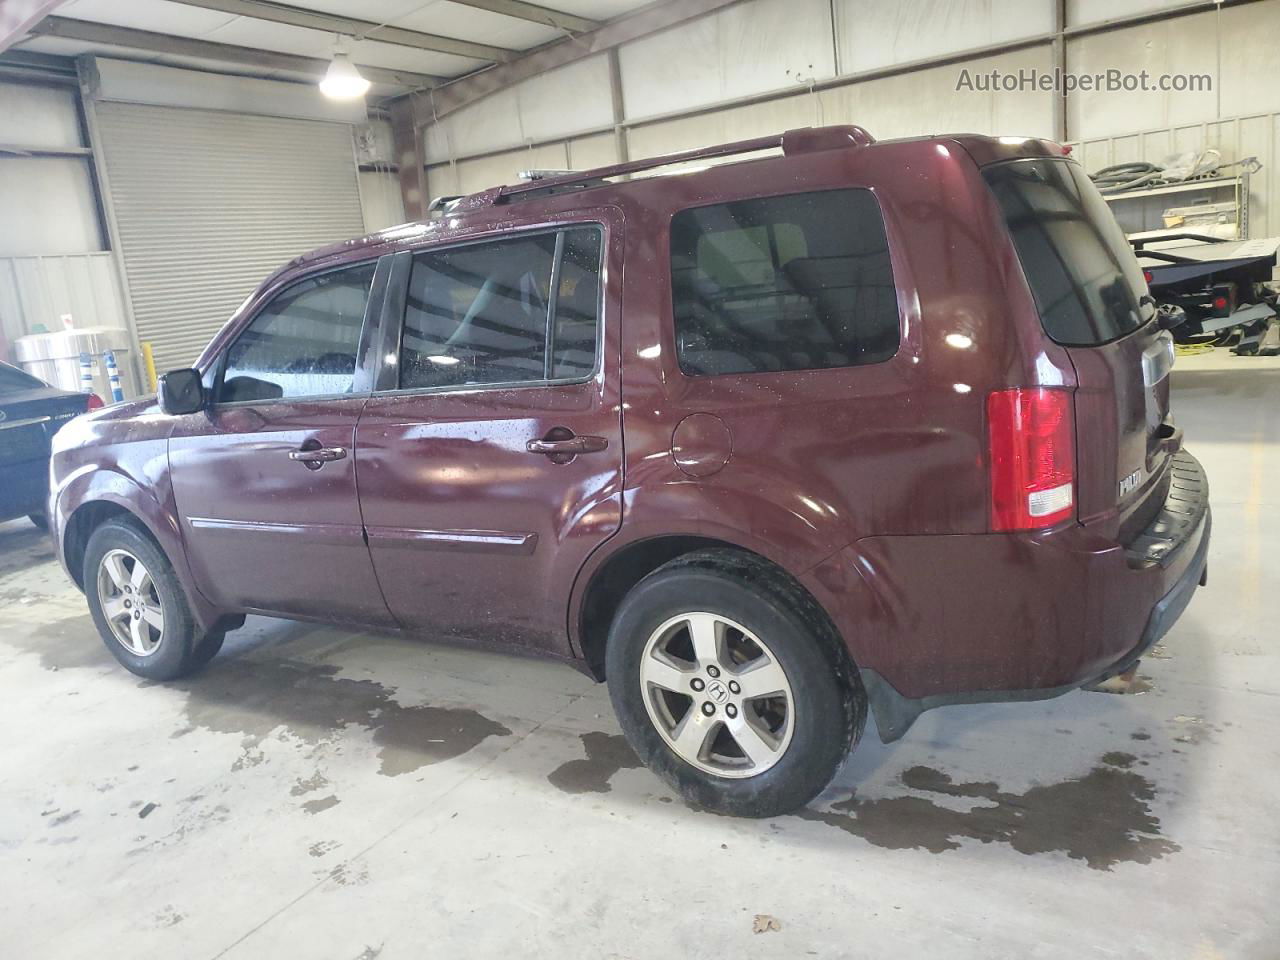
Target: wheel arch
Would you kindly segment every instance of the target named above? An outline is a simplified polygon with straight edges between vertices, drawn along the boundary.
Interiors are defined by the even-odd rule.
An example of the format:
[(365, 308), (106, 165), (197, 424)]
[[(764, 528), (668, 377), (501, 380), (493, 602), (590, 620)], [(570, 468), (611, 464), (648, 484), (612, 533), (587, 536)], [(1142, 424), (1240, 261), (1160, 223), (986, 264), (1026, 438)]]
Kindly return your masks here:
[(818, 620), (817, 626), (834, 641), (833, 654), (839, 659), (838, 668), (850, 678), (856, 677), (856, 671), (849, 648), (832, 614), (796, 574), (778, 559), (739, 541), (710, 533), (652, 533), (615, 545), (606, 553), (597, 550), (577, 580), (570, 607), (570, 639), (575, 651), (589, 675), (600, 681), (605, 679), (605, 656), (608, 634), (619, 605), (628, 592), (646, 576), (670, 561), (694, 552), (711, 549), (724, 549), (740, 554), (752, 562), (766, 565), (785, 577), (796, 591), (812, 603), (806, 614)]
[(151, 492), (126, 475), (112, 470), (99, 469), (80, 474), (69, 482), (59, 494), (57, 513), (66, 517), (57, 526), (57, 546), (65, 569), (79, 589), (84, 590), (83, 575), (84, 554), (90, 537), (101, 525), (114, 519), (127, 518), (145, 532), (171, 564), (198, 624), (206, 631), (218, 624), (223, 615), (194, 586), (191, 580), (183, 541), (176, 516)]
[(67, 519), (62, 535), (62, 551), (68, 573), (82, 592), (85, 588), (83, 573), (84, 558), (88, 542), (95, 530), (111, 520), (126, 518), (135, 523), (159, 546), (154, 534), (138, 514), (112, 499), (97, 499), (80, 504)]

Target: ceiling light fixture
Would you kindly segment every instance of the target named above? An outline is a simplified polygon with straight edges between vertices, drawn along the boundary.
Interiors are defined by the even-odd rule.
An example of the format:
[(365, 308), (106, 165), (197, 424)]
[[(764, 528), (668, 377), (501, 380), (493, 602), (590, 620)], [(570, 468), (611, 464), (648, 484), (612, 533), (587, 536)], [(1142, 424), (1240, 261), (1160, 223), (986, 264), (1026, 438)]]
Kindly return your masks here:
[(327, 97), (337, 100), (349, 100), (361, 97), (369, 90), (371, 83), (358, 70), (350, 60), (349, 55), (342, 50), (339, 43), (324, 77), (319, 84), (320, 91)]

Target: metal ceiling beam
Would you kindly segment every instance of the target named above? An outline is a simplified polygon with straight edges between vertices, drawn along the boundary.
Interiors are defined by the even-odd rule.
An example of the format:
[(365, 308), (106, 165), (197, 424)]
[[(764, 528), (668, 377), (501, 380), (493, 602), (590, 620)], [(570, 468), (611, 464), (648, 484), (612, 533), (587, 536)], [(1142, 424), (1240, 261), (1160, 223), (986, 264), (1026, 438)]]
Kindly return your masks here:
[(423, 126), (512, 85), (550, 70), (570, 64), (618, 46), (702, 17), (743, 0), (668, 0), (607, 23), (588, 33), (551, 43), (519, 58), (436, 88), (431, 98), (415, 101), (414, 119), (417, 126)]
[(27, 34), (32, 26), (49, 14), (65, 0), (7, 0), (0, 4), (0, 54), (10, 48)]
[(173, 0), (191, 6), (276, 23), (311, 29), (492, 62), (506, 62), (517, 56), (512, 49), (379, 24), (375, 22), (321, 12), (266, 0)]
[(22, 82), (42, 83), (75, 87), (79, 86), (73, 62), (67, 58), (17, 49), (12, 49), (0, 55), (0, 78)]
[(600, 26), (600, 22), (573, 14), (551, 9), (521, 0), (450, 0), (454, 3), (556, 28), (574, 33), (584, 33), (595, 29)]
[[(193, 39), (117, 26), (54, 16), (50, 16), (30, 29), (30, 35), (55, 37), (105, 45), (125, 47), (161, 54), (201, 58), (269, 70), (283, 70), (322, 77), (328, 67), (328, 60), (280, 53), (253, 48)], [(434, 86), (442, 82), (440, 77), (359, 64), (360, 73), (373, 82), (418, 88)]]

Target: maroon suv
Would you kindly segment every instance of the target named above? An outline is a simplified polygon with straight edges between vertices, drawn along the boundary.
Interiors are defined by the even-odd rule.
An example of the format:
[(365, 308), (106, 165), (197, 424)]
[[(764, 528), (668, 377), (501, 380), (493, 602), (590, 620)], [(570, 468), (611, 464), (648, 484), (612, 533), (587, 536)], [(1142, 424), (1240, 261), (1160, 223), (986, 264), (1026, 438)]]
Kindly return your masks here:
[[(205, 664), (249, 612), (518, 647), (565, 660), (608, 682), (623, 731), (641, 758), (695, 804), (736, 814), (768, 816), (804, 805), (825, 786), (860, 735), (870, 707), (883, 740), (899, 738), (921, 711), (941, 704), (1050, 697), (1124, 671), (1172, 626), (1205, 575), (1210, 522), (1205, 477), (1167, 412), (1172, 350), (1126, 240), (1081, 168), (1050, 142), (964, 135), (877, 143), (861, 128), (831, 126), (508, 186), (445, 202), (441, 216), (303, 255), (270, 277), (208, 346), (194, 368), (167, 374), (158, 397), (83, 416), (56, 436), (51, 513), (59, 552), (114, 656), (137, 675), (168, 680)], [(626, 174), (675, 162), (769, 151), (769, 155), (673, 175), (625, 179)]]

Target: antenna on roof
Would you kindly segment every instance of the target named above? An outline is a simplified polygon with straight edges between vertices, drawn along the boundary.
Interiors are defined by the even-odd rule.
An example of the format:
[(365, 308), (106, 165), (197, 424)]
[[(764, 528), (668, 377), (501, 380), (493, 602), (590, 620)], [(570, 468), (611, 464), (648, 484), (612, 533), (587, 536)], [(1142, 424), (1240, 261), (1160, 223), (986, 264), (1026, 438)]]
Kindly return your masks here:
[(428, 217), (437, 212), (444, 212), (459, 200), (463, 199), (463, 195), (442, 195), (431, 200), (428, 206), (426, 213)]

